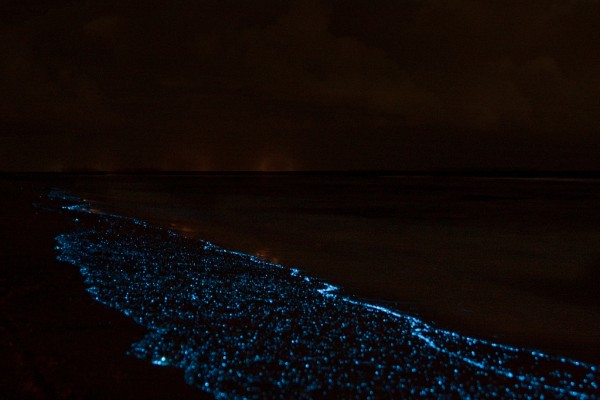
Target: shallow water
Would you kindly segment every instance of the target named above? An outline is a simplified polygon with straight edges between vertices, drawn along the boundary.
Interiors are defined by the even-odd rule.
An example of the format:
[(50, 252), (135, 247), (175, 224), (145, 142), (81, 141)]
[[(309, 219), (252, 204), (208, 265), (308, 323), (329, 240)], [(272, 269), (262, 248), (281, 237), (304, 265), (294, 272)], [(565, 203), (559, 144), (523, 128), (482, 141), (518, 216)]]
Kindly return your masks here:
[(339, 293), (335, 287), (295, 269), (268, 262), (259, 257), (228, 250), (205, 241), (189, 238), (171, 230), (154, 227), (141, 220), (99, 212), (83, 201), (55, 190), (49, 194), (51, 206), (74, 219), (81, 229), (57, 236), (59, 259), (79, 267), (89, 293), (98, 301), (120, 311), (148, 329), (148, 335), (131, 347), (131, 354), (158, 364), (182, 368), (189, 383), (218, 397), (251, 397), (266, 393), (273, 397), (313, 398), (331, 395), (360, 398), (441, 396), (480, 397), (600, 396), (597, 366), (568, 359), (466, 337), (434, 326), (412, 316)]
[(466, 335), (600, 364), (600, 222), (600, 181), (587, 179), (492, 179), (429, 177), (329, 176), (170, 175), (166, 176), (62, 176), (53, 184), (88, 198), (95, 208), (123, 215), (129, 215), (198, 239), (205, 239), (224, 247), (267, 258), (273, 262), (299, 268), (307, 274), (334, 284), (349, 293), (380, 302)]

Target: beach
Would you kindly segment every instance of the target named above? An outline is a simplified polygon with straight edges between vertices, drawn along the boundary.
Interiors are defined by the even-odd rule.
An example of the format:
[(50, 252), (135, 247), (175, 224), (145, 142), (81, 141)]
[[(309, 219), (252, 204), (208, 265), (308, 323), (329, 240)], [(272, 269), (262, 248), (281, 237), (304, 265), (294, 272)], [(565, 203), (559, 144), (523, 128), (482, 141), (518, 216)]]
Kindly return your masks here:
[[(75, 228), (66, 219), (32, 206), (47, 188), (55, 187), (86, 199), (97, 211), (135, 217), (189, 237), (207, 240), (225, 248), (294, 268), (341, 288), (341, 292), (421, 319), (437, 326), (460, 334), (598, 364), (600, 335), (599, 297), (595, 290), (599, 279), (598, 264), (600, 182), (590, 180), (438, 178), (424, 177), (205, 176), (68, 176), (13, 178), (5, 181), (3, 228), (10, 239), (5, 244), (4, 311), (9, 314), (8, 342), (25, 344), (7, 346), (18, 374), (39, 394), (110, 390), (99, 382), (123, 381), (120, 393), (135, 392), (155, 377), (167, 387), (189, 390), (177, 370), (153, 367), (125, 354), (142, 330), (122, 315), (93, 302), (84, 290), (78, 270), (55, 260), (54, 237)], [(88, 373), (97, 378), (69, 379), (69, 371), (76, 376)], [(43, 346), (28, 343), (49, 341)]]
[(77, 269), (56, 261), (55, 235), (72, 228), (69, 221), (51, 213), (43, 212), (33, 207), (46, 183), (43, 179), (37, 180), (3, 180), (1, 187), (2, 204), (0, 221), (2, 242), (0, 248), (1, 270), (0, 325), (1, 343), (0, 348), (2, 371), (0, 382), (0, 392), (3, 399), (92, 399), (115, 398), (132, 399), (203, 398), (203, 394), (184, 383), (180, 371), (172, 368), (159, 368), (126, 354), (132, 342), (142, 336), (143, 329), (121, 314), (115, 312), (94, 301), (84, 289), (80, 273)]

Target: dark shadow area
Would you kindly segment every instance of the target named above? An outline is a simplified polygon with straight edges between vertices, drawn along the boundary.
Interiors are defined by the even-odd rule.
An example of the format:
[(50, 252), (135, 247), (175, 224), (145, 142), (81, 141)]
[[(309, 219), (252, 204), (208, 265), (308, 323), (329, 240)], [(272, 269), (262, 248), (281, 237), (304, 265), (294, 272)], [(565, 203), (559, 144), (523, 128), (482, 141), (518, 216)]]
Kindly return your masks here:
[(33, 209), (32, 204), (39, 195), (28, 182), (2, 181), (0, 187), (0, 238), (0, 328), (0, 391), (2, 399), (105, 399), (109, 398), (130, 399), (199, 399), (204, 395), (185, 384), (181, 370), (156, 367), (126, 354), (131, 343), (142, 336), (143, 329), (125, 317), (93, 301), (85, 290), (78, 269), (55, 261), (56, 254), (54, 236), (72, 227), (57, 215), (53, 215)]

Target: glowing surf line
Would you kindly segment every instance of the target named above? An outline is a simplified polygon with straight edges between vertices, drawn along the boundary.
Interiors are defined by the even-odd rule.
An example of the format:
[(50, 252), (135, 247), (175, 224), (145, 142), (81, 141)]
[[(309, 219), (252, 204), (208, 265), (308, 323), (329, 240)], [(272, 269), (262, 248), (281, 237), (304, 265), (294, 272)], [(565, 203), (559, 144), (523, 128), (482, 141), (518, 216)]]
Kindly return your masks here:
[[(215, 355), (198, 353), (193, 346), (176, 350), (169, 340), (170, 335), (182, 327), (175, 324), (168, 329), (163, 328), (165, 318), (169, 321), (169, 313), (173, 314), (176, 321), (187, 322), (188, 315), (181, 310), (170, 308), (147, 311), (143, 309), (146, 300), (151, 305), (161, 301), (160, 297), (144, 297), (145, 293), (139, 294), (142, 310), (137, 309), (138, 303), (127, 304), (127, 298), (132, 288), (127, 263), (148, 259), (149, 265), (160, 268), (164, 260), (151, 251), (156, 247), (160, 249), (166, 243), (165, 254), (172, 258), (175, 266), (186, 267), (177, 273), (185, 278), (207, 279), (200, 282), (205, 293), (192, 292), (189, 299), (185, 298), (180, 301), (190, 300), (210, 309), (212, 303), (200, 302), (200, 296), (206, 294), (209, 300), (220, 293), (219, 282), (236, 284), (237, 275), (222, 281), (214, 281), (212, 276), (193, 275), (196, 271), (192, 267), (199, 268), (207, 262), (226, 263), (209, 267), (218, 272), (232, 267), (235, 274), (240, 263), (243, 267), (240, 278), (259, 283), (262, 275), (271, 269), (281, 271), (281, 276), (273, 277), (267, 283), (283, 294), (300, 297), (292, 297), (297, 303), (290, 310), (323, 310), (327, 316), (314, 315), (316, 319), (322, 319), (318, 328), (326, 343), (339, 330), (344, 331), (346, 323), (342, 317), (355, 318), (367, 332), (354, 337), (355, 345), (360, 347), (379, 343), (394, 348), (395, 344), (409, 353), (380, 354), (394, 360), (393, 364), (376, 364), (382, 361), (371, 358), (371, 363), (378, 366), (374, 369), (373, 382), (377, 382), (377, 368), (391, 370), (398, 381), (397, 386), (389, 388), (383, 384), (349, 389), (350, 397), (373, 398), (392, 389), (408, 397), (427, 395), (446, 395), (453, 393), (468, 398), (473, 395), (469, 390), (480, 388), (504, 390), (501, 395), (506, 397), (537, 396), (541, 395), (562, 397), (566, 395), (581, 398), (599, 398), (597, 366), (564, 358), (552, 357), (536, 351), (526, 350), (463, 336), (431, 326), (415, 317), (409, 316), (385, 307), (354, 299), (340, 294), (338, 287), (301, 274), (300, 270), (269, 263), (257, 257), (242, 253), (223, 249), (209, 242), (190, 239), (171, 231), (151, 226), (145, 222), (133, 218), (92, 210), (89, 204), (59, 191), (49, 194), (50, 202), (59, 203), (59, 209), (69, 213), (86, 214), (99, 219), (106, 229), (125, 229), (119, 225), (119, 220), (141, 228), (140, 234), (162, 233), (179, 242), (154, 242), (151, 234), (148, 242), (135, 243), (137, 253), (130, 250), (125, 242), (114, 239), (109, 235), (93, 229), (57, 236), (59, 259), (78, 266), (89, 285), (87, 291), (98, 301), (117, 309), (152, 331), (142, 341), (135, 344), (132, 351), (139, 357), (148, 358), (156, 365), (175, 365), (195, 374), (187, 380), (200, 389), (221, 397), (245, 398), (255, 387), (249, 386), (245, 389), (231, 389), (227, 385), (244, 381), (247, 385), (258, 385), (251, 379), (225, 368), (232, 362), (225, 358), (221, 366), (208, 363)], [(224, 292), (233, 297), (231, 301), (223, 303), (230, 314), (212, 313), (214, 322), (228, 324), (235, 323), (235, 312), (244, 317), (248, 317), (239, 307), (251, 301), (258, 301), (258, 311), (262, 311), (265, 315), (250, 316), (250, 321), (259, 323), (255, 334), (261, 333), (260, 321), (268, 321), (274, 309), (281, 308), (285, 311), (285, 304), (269, 297), (269, 292), (252, 299), (245, 291), (236, 299), (236, 289), (230, 293)], [(287, 361), (273, 375), (281, 374), (289, 377), (273, 383), (273, 377), (257, 375), (259, 380), (264, 379), (274, 385), (273, 390), (281, 390), (280, 394), (286, 393), (287, 387), (298, 382), (304, 382), (304, 371), (292, 368)], [(357, 371), (368, 375), (371, 370), (353, 366), (343, 355), (338, 359), (329, 361), (325, 356), (321, 374), (334, 377), (346, 376)], [(328, 381), (307, 386), (305, 397), (309, 398), (313, 395), (321, 395), (336, 387), (336, 383)], [(155, 279), (170, 278), (159, 275), (147, 275), (144, 265), (141, 277), (142, 290), (153, 290), (153, 283), (148, 277)], [(401, 366), (409, 366), (413, 363), (429, 362), (426, 370), (420, 371), (413, 368), (402, 375), (395, 374)], [(273, 348), (265, 348), (265, 354), (257, 354), (259, 367), (261, 357), (268, 357), (282, 351), (279, 344), (275, 343)], [(536, 368), (541, 364), (549, 364), (554, 368), (549, 375), (536, 376)], [(431, 373), (440, 373), (434, 386), (420, 383)], [(298, 336), (304, 345), (318, 349), (319, 341)], [(349, 357), (366, 357), (365, 353), (356, 353), (356, 348), (345, 346)], [(228, 345), (226, 340), (218, 351), (226, 352), (240, 343)], [(457, 378), (452, 378), (452, 372), (466, 374), (466, 384)], [(321, 304), (310, 296), (312, 290), (327, 301)], [(423, 343), (416, 354), (410, 336)], [(308, 359), (318, 363), (320, 359), (309, 352), (305, 357), (309, 369)], [(493, 374), (516, 383), (511, 385), (495, 380)], [(163, 297), (168, 306), (167, 295), (178, 301), (177, 294), (166, 292)], [(385, 335), (388, 330), (398, 336), (397, 343)], [(170, 254), (178, 246), (183, 246), (184, 253)], [(427, 347), (440, 355), (436, 357), (427, 354)], [(195, 336), (182, 336), (189, 341), (195, 344)], [(96, 251), (104, 257), (109, 257), (108, 262), (95, 256)], [(189, 328), (190, 332), (196, 332), (196, 328), (183, 325), (184, 330)], [(561, 385), (546, 383), (546, 379), (557, 381)], [(116, 277), (101, 268), (113, 269)], [(342, 364), (343, 368), (337, 369), (333, 361)], [(505, 364), (518, 363), (512, 370)], [(134, 236), (128, 237), (124, 235), (125, 240), (137, 240)], [(201, 338), (220, 341), (209, 335)], [(313, 322), (301, 315), (300, 321)], [(413, 389), (410, 382), (420, 382)], [(160, 290), (168, 290), (168, 286), (159, 286)], [(183, 255), (190, 259), (176, 260)], [(348, 377), (343, 384), (352, 384)], [(266, 369), (263, 375), (274, 371)], [(518, 373), (520, 369), (530, 373)], [(75, 204), (61, 204), (67, 201)], [(333, 321), (341, 326), (331, 325)], [(347, 345), (341, 336), (343, 346)], [(196, 246), (194, 251), (187, 249)], [(290, 362), (298, 361), (291, 357)], [(96, 278), (99, 284), (93, 284)], [(124, 300), (117, 296), (126, 296)]]

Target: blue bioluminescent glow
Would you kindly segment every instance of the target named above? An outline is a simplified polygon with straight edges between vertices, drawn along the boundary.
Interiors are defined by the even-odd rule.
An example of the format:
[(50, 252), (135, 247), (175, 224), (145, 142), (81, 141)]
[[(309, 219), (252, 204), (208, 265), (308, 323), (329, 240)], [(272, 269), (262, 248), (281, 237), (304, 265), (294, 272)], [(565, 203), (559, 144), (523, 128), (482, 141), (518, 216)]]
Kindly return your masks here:
[(293, 398), (414, 398), (418, 397), (503, 398), (600, 398), (598, 369), (594, 365), (467, 337), (432, 326), (415, 317), (339, 294), (336, 287), (294, 269), (272, 264), (254, 256), (232, 251), (130, 218), (94, 211), (86, 202), (58, 191), (49, 193), (51, 207), (65, 213), (77, 215), (81, 230), (57, 236), (58, 259), (79, 267), (88, 291), (94, 299), (125, 314), (148, 329), (148, 333), (131, 347), (131, 354), (156, 364), (183, 368), (188, 383), (219, 398), (254, 398), (258, 397)]

